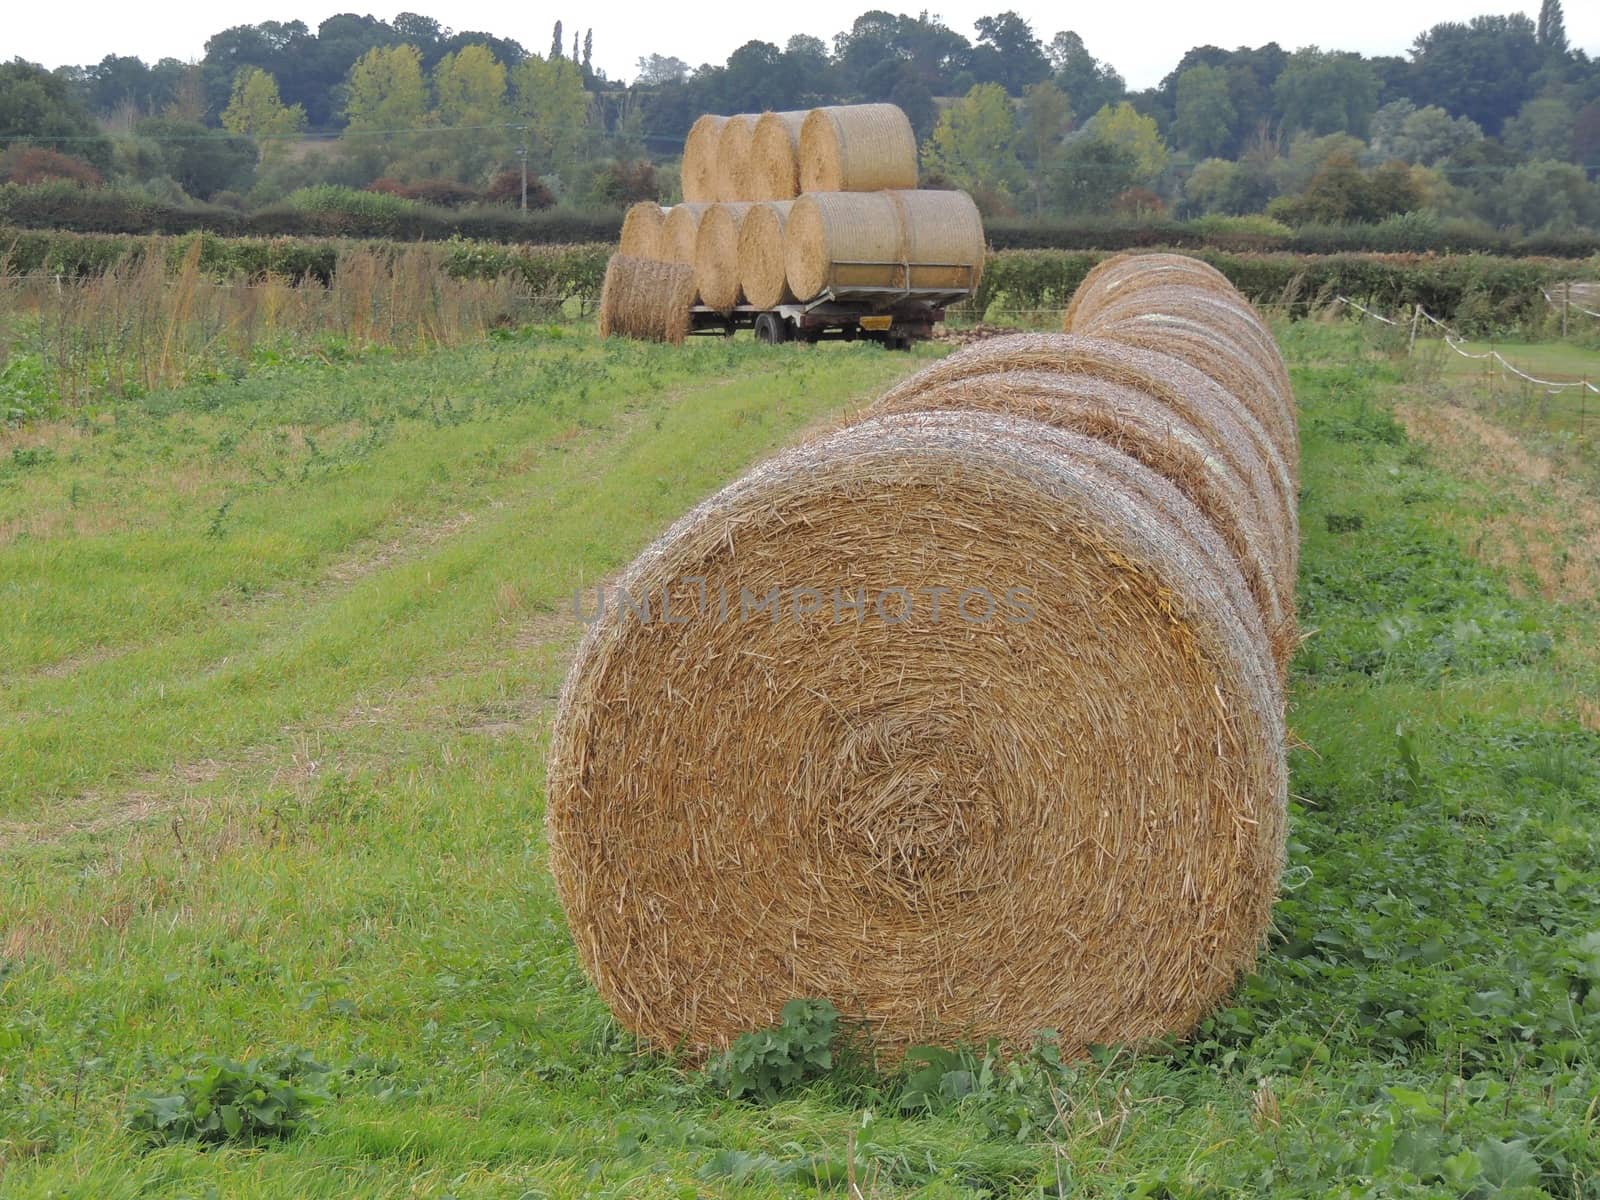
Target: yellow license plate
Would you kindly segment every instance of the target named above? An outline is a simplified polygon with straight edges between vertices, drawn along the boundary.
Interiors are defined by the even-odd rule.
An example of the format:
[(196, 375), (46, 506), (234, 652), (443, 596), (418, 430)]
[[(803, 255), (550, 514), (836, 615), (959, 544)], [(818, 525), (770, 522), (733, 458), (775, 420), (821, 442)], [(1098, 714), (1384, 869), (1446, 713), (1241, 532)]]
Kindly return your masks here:
[(888, 315), (880, 316), (865, 316), (860, 319), (860, 326), (863, 330), (872, 331), (887, 331), (891, 328), (893, 317)]

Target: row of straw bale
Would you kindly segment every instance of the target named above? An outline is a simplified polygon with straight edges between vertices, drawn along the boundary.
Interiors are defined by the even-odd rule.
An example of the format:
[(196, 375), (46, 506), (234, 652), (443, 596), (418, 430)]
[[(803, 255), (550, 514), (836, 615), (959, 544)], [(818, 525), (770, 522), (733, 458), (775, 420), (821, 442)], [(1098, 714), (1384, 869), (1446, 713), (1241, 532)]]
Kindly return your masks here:
[(917, 145), (910, 123), (903, 111), (890, 103), (815, 108), (807, 111), (701, 116), (691, 128), (685, 144), (682, 171), (682, 192), (687, 203), (789, 200), (805, 192), (869, 191), (914, 188), (917, 182)]
[(981, 217), (969, 195), (960, 191), (894, 189), (878, 192), (810, 192), (792, 201), (683, 203), (664, 210), (652, 201), (630, 207), (622, 227), (620, 254), (692, 265), (701, 302), (726, 312), (742, 302), (766, 309), (782, 303), (812, 300), (825, 291), (869, 287), (961, 290), (978, 285), (987, 252)]
[(1119, 255), (1080, 287), (1062, 333), (997, 338), (956, 353), (909, 378), (847, 421), (764, 463), (684, 516), (620, 575), (582, 641), (560, 697), (549, 757), (547, 819), (552, 871), (583, 966), (621, 1023), (653, 1044), (703, 1057), (745, 1031), (771, 1025), (791, 997), (826, 997), (864, 1028), (888, 1062), (910, 1045), (999, 1042), (1020, 1051), (1042, 1030), (1056, 1030), (1063, 1053), (1187, 1032), (1225, 996), (1259, 951), (1275, 896), (1285, 841), (1284, 665), (1294, 643), (1297, 448), (1293, 400), (1272, 335), (1247, 303), (1209, 268), (1174, 255)]

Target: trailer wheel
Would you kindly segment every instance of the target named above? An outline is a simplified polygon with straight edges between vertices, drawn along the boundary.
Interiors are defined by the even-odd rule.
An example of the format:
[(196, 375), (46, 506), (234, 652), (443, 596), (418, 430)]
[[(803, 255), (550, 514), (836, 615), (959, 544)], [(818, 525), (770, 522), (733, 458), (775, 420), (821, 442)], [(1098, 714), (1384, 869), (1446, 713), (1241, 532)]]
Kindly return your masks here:
[(780, 344), (789, 340), (790, 332), (788, 325), (783, 317), (775, 313), (761, 313), (755, 318), (754, 333), (757, 340), (770, 344)]

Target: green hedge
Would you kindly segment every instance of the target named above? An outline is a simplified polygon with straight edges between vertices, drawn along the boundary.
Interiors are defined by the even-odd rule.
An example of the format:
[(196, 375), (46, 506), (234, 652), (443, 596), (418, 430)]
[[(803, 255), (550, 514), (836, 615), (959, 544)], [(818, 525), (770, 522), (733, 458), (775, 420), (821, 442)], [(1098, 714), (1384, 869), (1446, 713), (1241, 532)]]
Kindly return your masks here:
[[(1298, 316), (1341, 294), (1386, 312), (1403, 312), (1415, 304), (1476, 331), (1529, 324), (1546, 310), (1540, 290), (1561, 279), (1595, 271), (1566, 259), (1364, 254), (1302, 255), (1284, 253), (1234, 254), (1199, 249), (1194, 255), (1216, 266), (1255, 302), (1286, 306)], [(13, 272), (90, 275), (158, 251), (174, 266), (199, 242), (201, 267), (217, 275), (254, 277), (269, 273), (295, 279), (310, 277), (326, 282), (336, 273), (340, 256), (358, 248), (391, 254), (408, 243), (390, 240), (275, 238), (224, 238), (209, 234), (144, 238), (0, 228), (0, 256)], [(446, 272), (454, 278), (490, 278), (514, 273), (537, 298), (594, 302), (598, 297), (611, 244), (600, 242), (554, 245), (509, 244), (456, 239), (432, 246)], [(1062, 309), (1088, 270), (1109, 253), (1104, 251), (1003, 251), (990, 257), (973, 309)]]
[(1463, 221), (1393, 220), (1374, 225), (1306, 226), (1284, 232), (1237, 232), (1218, 230), (1205, 221), (1185, 222), (1158, 218), (1121, 221), (1087, 219), (1068, 223), (991, 220), (984, 223), (989, 243), (996, 251), (1012, 249), (1111, 250), (1163, 247), (1186, 250), (1208, 249), (1229, 253), (1293, 252), (1307, 254), (1365, 253), (1478, 253), (1512, 257), (1585, 258), (1600, 252), (1600, 232), (1515, 236)]
[[(390, 254), (408, 245), (397, 241), (344, 239), (224, 238), (205, 233), (174, 237), (131, 237), (0, 228), (0, 261), (13, 273), (45, 272), (73, 276), (100, 274), (120, 264), (134, 265), (151, 253), (161, 253), (170, 268), (179, 265), (199, 241), (201, 269), (221, 277), (259, 277), (270, 273), (297, 280), (310, 277), (326, 284), (336, 273), (340, 256), (357, 249)], [(598, 300), (607, 259), (614, 248), (604, 242), (557, 245), (505, 245), (457, 239), (430, 247), (447, 274), (455, 278), (494, 278), (507, 273), (517, 276), (535, 298), (554, 301), (573, 299), (592, 305)]]
[(371, 206), (360, 212), (337, 208), (322, 210), (286, 203), (247, 214), (214, 205), (173, 205), (110, 189), (93, 190), (50, 184), (25, 187), (0, 184), (0, 223), (22, 228), (133, 235), (205, 232), (227, 236), (335, 237), (441, 241), (454, 237), (513, 243), (548, 244), (616, 241), (622, 216), (616, 211), (577, 212), (560, 208), (526, 213), (497, 205), (455, 210), (409, 202)]
[[(1458, 322), (1470, 330), (1488, 330), (1528, 324), (1543, 316), (1547, 307), (1540, 290), (1552, 281), (1578, 275), (1585, 269), (1569, 260), (1468, 255), (1452, 256), (1355, 254), (1316, 255), (1271, 254), (1230, 254), (1201, 249), (1193, 255), (1219, 268), (1251, 301), (1286, 306), (1293, 315), (1301, 315), (1342, 295), (1385, 312), (1404, 312), (1417, 303), (1437, 317)], [(1062, 309), (1086, 274), (1107, 252), (1005, 251), (991, 257), (973, 307), (979, 309)]]
[[(393, 238), (403, 240), (446, 240), (452, 237), (511, 243), (544, 244), (616, 241), (622, 214), (613, 210), (579, 212), (560, 208), (527, 213), (497, 205), (454, 210), (331, 186), (309, 189), (285, 202), (247, 215), (219, 205), (167, 205), (133, 193), (55, 183), (28, 186), (0, 185), (0, 223), (27, 228), (127, 234), (210, 232), (230, 236)], [(1409, 214), (1375, 225), (1315, 226), (1277, 230), (1259, 217), (1253, 229), (1227, 229), (1228, 220), (1094, 219), (1043, 222), (1001, 218), (985, 223), (989, 244), (995, 249), (1114, 250), (1153, 247), (1238, 253), (1479, 253), (1513, 257), (1583, 258), (1600, 253), (1600, 231), (1518, 237), (1471, 222)], [(331, 202), (321, 207), (308, 200), (327, 192)], [(369, 203), (350, 204), (351, 196), (365, 198)]]

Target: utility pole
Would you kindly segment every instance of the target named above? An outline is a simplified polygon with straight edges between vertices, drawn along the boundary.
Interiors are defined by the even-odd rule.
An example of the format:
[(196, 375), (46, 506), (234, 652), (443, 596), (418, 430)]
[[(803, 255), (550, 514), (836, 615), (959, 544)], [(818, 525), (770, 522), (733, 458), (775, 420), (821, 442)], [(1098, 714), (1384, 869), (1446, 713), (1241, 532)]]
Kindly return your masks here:
[(525, 142), (517, 148), (517, 155), (520, 161), (521, 177), (521, 185), (520, 210), (526, 213), (527, 207), (528, 174), (527, 169), (528, 149)]

